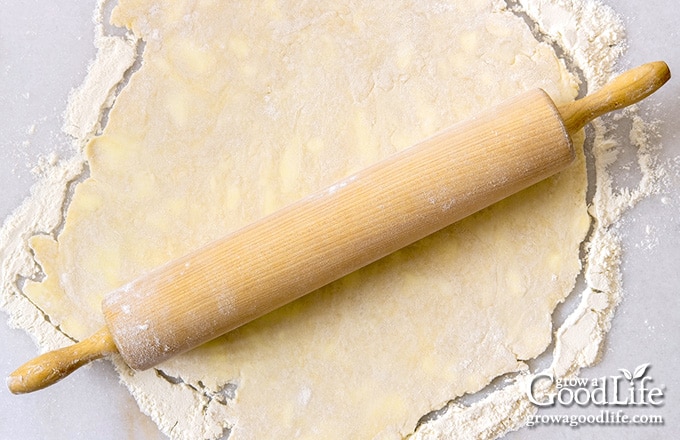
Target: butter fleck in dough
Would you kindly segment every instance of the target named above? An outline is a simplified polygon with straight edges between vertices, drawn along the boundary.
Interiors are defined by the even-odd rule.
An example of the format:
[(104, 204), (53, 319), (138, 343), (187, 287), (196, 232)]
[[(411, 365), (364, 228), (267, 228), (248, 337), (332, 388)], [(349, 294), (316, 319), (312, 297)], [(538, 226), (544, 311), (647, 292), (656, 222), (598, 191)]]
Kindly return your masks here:
[[(59, 239), (36, 235), (30, 243), (47, 276), (42, 282), (28, 282), (24, 291), (65, 332), (81, 340), (103, 325), (99, 304), (105, 293), (167, 261), (234, 230), (490, 106), (530, 88), (542, 87), (559, 103), (575, 98), (576, 82), (548, 45), (536, 41), (523, 21), (505, 9), (505, 3), (490, 0), (434, 2), (300, 2), (296, 1), (218, 2), (120, 0), (113, 14), (113, 23), (127, 27), (146, 42), (142, 65), (116, 99), (104, 131), (86, 148), (91, 177), (77, 186)], [(234, 439), (349, 438), (398, 438), (412, 432), (421, 416), (458, 396), (480, 390), (496, 376), (523, 369), (523, 361), (541, 354), (551, 341), (551, 310), (570, 293), (580, 268), (579, 247), (590, 225), (585, 204), (586, 175), (582, 154), (570, 169), (227, 335), (158, 366), (159, 371), (131, 372), (119, 364), (122, 376), (142, 407), (173, 438), (218, 438), (228, 427)]]

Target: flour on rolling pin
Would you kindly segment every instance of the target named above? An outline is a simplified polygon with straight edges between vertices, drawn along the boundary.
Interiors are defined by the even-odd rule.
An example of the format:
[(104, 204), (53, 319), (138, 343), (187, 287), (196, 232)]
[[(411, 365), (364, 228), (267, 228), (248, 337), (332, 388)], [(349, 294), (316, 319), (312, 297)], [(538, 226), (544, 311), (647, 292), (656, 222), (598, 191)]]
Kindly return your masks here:
[[(283, 175), (295, 175), (293, 171), (295, 162), (293, 157), (283, 155), (281, 158), (281, 171)], [(170, 115), (175, 123), (180, 121), (188, 116), (182, 115), (180, 111), (174, 111), (178, 108), (175, 106), (169, 106), (174, 113)], [(243, 41), (239, 42), (235, 40), (232, 44), (235, 49), (241, 51), (239, 53), (243, 54), (243, 48), (248, 46)], [(408, 50), (405, 49), (400, 52), (400, 62), (404, 62), (409, 59)], [(318, 150), (319, 140), (312, 139), (309, 143), (310, 147), (310, 150)], [(345, 188), (341, 188), (340, 186), (336, 187), (331, 186), (328, 190), (329, 193), (341, 192)], [(142, 182), (138, 185), (141, 189), (149, 182), (142, 177)], [(142, 320), (136, 324), (139, 329), (143, 329), (145, 325)], [(312, 395), (311, 400), (308, 398), (303, 400), (313, 404), (314, 402), (314, 395)], [(229, 197), (233, 200), (239, 199), (237, 194), (231, 194)], [(291, 181), (286, 180), (282, 186), (283, 187), (289, 186)], [(267, 207), (268, 203), (264, 203), (265, 211), (270, 208)], [(230, 362), (229, 354), (227, 354), (225, 359)], [(177, 96), (170, 96), (177, 102)], [(432, 197), (432, 201), (436, 201), (436, 197)], [(489, 22), (487, 27), (494, 23)], [(446, 206), (446, 201), (441, 207)], [(393, 138), (398, 140), (399, 136)], [(84, 189), (83, 194), (87, 195)], [(362, 127), (357, 126), (357, 130)], [(120, 154), (125, 154), (123, 150)], [(91, 197), (90, 201), (94, 201)], [(396, 135), (399, 135), (397, 131)], [(199, 51), (198, 55), (200, 55)]]

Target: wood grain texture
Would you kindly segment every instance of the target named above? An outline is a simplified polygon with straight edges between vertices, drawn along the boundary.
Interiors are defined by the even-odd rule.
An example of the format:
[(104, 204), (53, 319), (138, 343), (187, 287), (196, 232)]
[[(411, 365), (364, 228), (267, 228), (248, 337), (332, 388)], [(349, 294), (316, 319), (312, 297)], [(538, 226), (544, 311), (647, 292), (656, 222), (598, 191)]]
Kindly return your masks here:
[(168, 358), (206, 342), (418, 240), (543, 179), (565, 168), (574, 158), (571, 141), (554, 104), (542, 90), (529, 92), (444, 131), (367, 169), (151, 273), (108, 295), (102, 304), (107, 324), (125, 361), (134, 369), (146, 369)]

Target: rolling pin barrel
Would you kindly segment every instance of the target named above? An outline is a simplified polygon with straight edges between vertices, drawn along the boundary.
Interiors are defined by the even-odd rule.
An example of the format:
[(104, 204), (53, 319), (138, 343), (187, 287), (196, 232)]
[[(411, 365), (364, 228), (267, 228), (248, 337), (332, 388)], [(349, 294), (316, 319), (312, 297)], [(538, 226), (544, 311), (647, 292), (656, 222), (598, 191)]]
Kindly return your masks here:
[(107, 325), (125, 362), (134, 369), (145, 369), (225, 333), (418, 240), (561, 170), (573, 161), (574, 153), (569, 135), (553, 102), (543, 91), (529, 92), (432, 137), (328, 188), (126, 285), (104, 298), (103, 309)]

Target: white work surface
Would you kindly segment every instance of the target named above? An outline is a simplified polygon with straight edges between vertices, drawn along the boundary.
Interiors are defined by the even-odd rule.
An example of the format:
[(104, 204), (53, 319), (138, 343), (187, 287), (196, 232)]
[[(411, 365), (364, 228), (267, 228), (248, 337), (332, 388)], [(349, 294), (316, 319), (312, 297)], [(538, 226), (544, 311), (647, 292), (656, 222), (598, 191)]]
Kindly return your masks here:
[[(607, 439), (676, 438), (680, 430), (680, 386), (676, 366), (680, 364), (680, 90), (680, 80), (675, 78), (642, 106), (660, 121), (661, 143), (660, 162), (665, 163), (671, 187), (666, 194), (649, 197), (625, 216), (623, 231), (625, 242), (623, 269), (625, 295), (616, 313), (601, 362), (581, 374), (588, 378), (617, 375), (621, 368), (631, 370), (644, 363), (652, 364), (647, 375), (654, 378), (653, 386), (663, 386), (665, 404), (651, 411), (633, 408), (623, 408), (630, 414), (659, 414), (665, 418), (664, 426), (585, 426), (575, 429), (564, 426), (538, 427), (509, 434), (510, 439)], [(37, 163), (39, 155), (56, 150), (68, 153), (69, 140), (60, 131), (68, 92), (83, 81), (89, 61), (94, 58), (92, 14), (94, 1), (63, 0), (57, 2), (0, 0), (0, 218), (5, 218), (28, 195), (33, 178), (29, 170)], [(148, 418), (141, 414), (109, 362), (99, 361), (52, 387), (33, 394), (14, 396), (0, 385), (0, 439), (148, 439), (165, 438)], [(628, 67), (659, 59), (667, 61), (672, 71), (680, 77), (680, 11), (675, 0), (608, 0), (624, 19), (628, 30), (629, 49), (621, 64)], [(0, 376), (5, 377), (16, 367), (39, 353), (36, 347), (25, 331), (8, 328), (5, 315), (0, 314)], [(578, 408), (561, 407), (546, 412), (557, 414), (579, 414)]]

